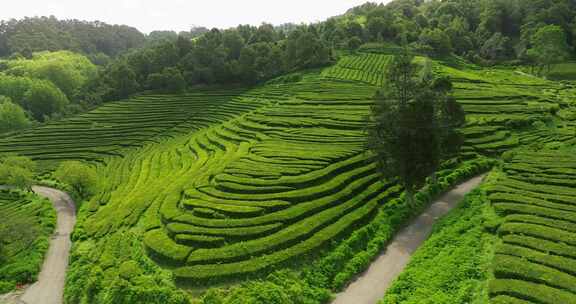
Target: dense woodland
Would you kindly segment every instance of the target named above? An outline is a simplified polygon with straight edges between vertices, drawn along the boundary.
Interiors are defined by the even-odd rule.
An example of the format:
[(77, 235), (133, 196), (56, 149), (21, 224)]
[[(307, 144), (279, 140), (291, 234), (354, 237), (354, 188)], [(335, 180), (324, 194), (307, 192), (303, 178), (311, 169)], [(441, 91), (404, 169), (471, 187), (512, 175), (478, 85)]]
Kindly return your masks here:
[[(10, 58), (2, 63), (4, 81), (0, 83), (5, 96), (25, 111), (7, 104), (7, 98), (3, 98), (0, 115), (0, 131), (15, 130), (32, 124), (24, 120), (40, 121), (82, 111), (103, 102), (126, 98), (133, 94), (149, 90), (167, 93), (183, 92), (200, 85), (253, 85), (281, 75), (303, 69), (320, 67), (333, 63), (343, 50), (355, 51), (359, 48), (373, 52), (396, 52), (398, 45), (407, 45), (416, 53), (437, 57), (456, 55), (480, 65), (508, 64), (529, 66), (532, 73), (539, 74), (549, 72), (554, 64), (573, 57), (576, 33), (575, 2), (568, 0), (456, 0), (439, 1), (397, 0), (385, 5), (370, 3), (351, 9), (344, 14), (316, 24), (275, 26), (268, 24), (257, 26), (243, 25), (226, 30), (197, 27), (187, 32), (157, 31), (145, 35), (133, 28), (102, 23), (41, 17), (4, 21), (0, 25), (0, 55)], [(62, 64), (54, 64), (32, 70), (26, 60), (39, 61), (50, 56), (57, 57)], [(81, 61), (80, 56), (88, 57), (82, 63), (90, 75), (78, 76), (75, 66)], [(35, 52), (67, 50), (81, 54), (65, 53), (34, 55)], [(30, 108), (35, 103), (43, 103), (42, 107)], [(19, 89), (8, 89), (13, 85)]]

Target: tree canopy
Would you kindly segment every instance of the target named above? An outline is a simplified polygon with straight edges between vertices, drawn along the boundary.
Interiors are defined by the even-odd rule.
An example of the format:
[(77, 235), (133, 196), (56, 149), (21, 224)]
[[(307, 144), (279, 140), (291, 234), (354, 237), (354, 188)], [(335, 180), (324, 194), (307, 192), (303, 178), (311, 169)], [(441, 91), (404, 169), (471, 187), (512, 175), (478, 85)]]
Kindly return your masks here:
[(544, 72), (549, 73), (553, 65), (565, 61), (569, 56), (569, 49), (564, 31), (559, 26), (553, 25), (542, 26), (531, 38), (532, 46), (527, 52), (528, 56), (535, 65), (536, 63), (539, 67), (539, 73)]
[(290, 33), (279, 30), (268, 24), (264, 24), (258, 27), (243, 25), (233, 29), (223, 30), (213, 29), (192, 40), (186, 35), (180, 35), (175, 39), (158, 39), (158, 42), (147, 47), (132, 51), (112, 62), (102, 71), (94, 84), (90, 87), (90, 92), (99, 95), (94, 99), (109, 100), (124, 98), (141, 90), (153, 90), (165, 92), (181, 92), (187, 87), (199, 85), (230, 84), (255, 84), (298, 69), (313, 68), (329, 64), (332, 60), (331, 50), (322, 39), (314, 26), (306, 26), (290, 27)]
[(375, 104), (372, 109), (371, 118), (368, 130), (368, 147), (373, 151), (380, 166), (382, 175), (386, 178), (398, 178), (400, 182), (405, 188), (408, 200), (412, 202), (414, 192), (423, 185), (427, 177), (434, 175), (442, 160), (457, 154), (462, 143), (455, 128), (464, 123), (464, 113), (456, 101), (448, 95), (452, 88), (450, 80), (443, 78), (435, 79), (428, 66), (418, 67), (414, 62), (414, 57), (405, 50), (402, 54), (396, 56), (387, 73), (387, 85), (375, 94)]
[(78, 161), (67, 161), (61, 163), (54, 173), (54, 177), (60, 181), (69, 185), (75, 190), (77, 194), (84, 198), (89, 196), (95, 194), (98, 188), (98, 180), (96, 172), (94, 168), (88, 165)]
[(69, 50), (89, 54), (103, 53), (109, 56), (115, 56), (130, 49), (142, 46), (146, 43), (146, 36), (134, 28), (122, 25), (111, 25), (98, 21), (90, 22), (75, 20), (59, 20), (53, 16), (48, 17), (42, 17), (24, 18), (20, 20), (13, 19), (0, 22), (0, 56), (7, 56), (18, 53), (28, 57), (35, 52), (46, 51)]
[[(384, 42), (402, 44), (405, 38), (412, 48), (433, 55), (441, 56), (452, 53), (463, 56), (478, 63), (491, 64), (506, 60), (528, 60), (528, 50), (533, 49), (538, 39), (535, 35), (541, 28), (552, 25), (565, 34), (563, 39), (557, 35), (555, 39), (567, 44), (570, 53), (574, 54), (576, 31), (576, 2), (569, 0), (440, 0), (423, 1), (419, 0), (396, 0), (386, 4), (369, 3), (352, 9), (342, 16), (335, 17), (319, 25), (321, 37), (331, 45), (337, 46), (353, 37), (358, 37), (364, 42)], [(357, 21), (365, 19), (364, 23)]]
[(23, 156), (13, 155), (0, 155), (0, 184), (14, 186), (23, 189), (28, 189), (32, 186), (36, 167), (36, 163), (29, 158)]
[(59, 51), (57, 52), (45, 52), (35, 53), (31, 59), (24, 59), (10, 60), (6, 62), (7, 68), (6, 73), (11, 75), (42, 79), (50, 81), (54, 84), (70, 99), (74, 98), (78, 90), (96, 77), (97, 73), (97, 67), (85, 56), (67, 51)]
[(13, 103), (10, 98), (4, 96), (0, 96), (0, 133), (1, 133), (23, 129), (31, 125), (31, 122), (22, 108), (16, 104)]

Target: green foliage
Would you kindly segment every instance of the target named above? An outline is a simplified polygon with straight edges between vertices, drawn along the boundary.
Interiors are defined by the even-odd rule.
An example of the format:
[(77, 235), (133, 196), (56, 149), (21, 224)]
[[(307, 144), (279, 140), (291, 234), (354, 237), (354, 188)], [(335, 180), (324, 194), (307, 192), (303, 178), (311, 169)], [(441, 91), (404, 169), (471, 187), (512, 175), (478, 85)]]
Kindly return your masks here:
[(4, 294), (9, 292), (13, 290), (16, 286), (16, 284), (12, 281), (0, 281), (0, 294)]
[(491, 187), (487, 188), (490, 193), (489, 198), (496, 211), (502, 216), (502, 223), (497, 230), (502, 242), (496, 249), (496, 254), (491, 265), (495, 279), (489, 283), (490, 296), (499, 301), (502, 295), (508, 295), (520, 300), (529, 299), (540, 303), (573, 302), (576, 298), (574, 294), (576, 262), (576, 256), (572, 253), (576, 245), (576, 234), (574, 198), (576, 194), (572, 181), (576, 171), (572, 170), (575, 158), (571, 154), (551, 151), (529, 152), (519, 151), (507, 157), (500, 174), (496, 176)]
[(32, 186), (34, 178), (34, 173), (37, 165), (30, 159), (24, 156), (12, 155), (4, 155), (0, 157), (0, 184), (7, 184), (22, 189), (28, 189)]
[(46, 121), (52, 114), (61, 113), (69, 102), (68, 98), (56, 87), (52, 83), (45, 81), (36, 81), (31, 83), (30, 87), (23, 96), (23, 103), (26, 109), (28, 109), (32, 114), (34, 118), (40, 121)]
[(120, 99), (125, 98), (143, 89), (175, 93), (184, 91), (188, 87), (203, 85), (226, 84), (253, 84), (263, 82), (285, 73), (300, 69), (315, 68), (331, 63), (331, 51), (324, 43), (315, 28), (306, 26), (299, 26), (287, 36), (270, 26), (265, 24), (257, 28), (248, 26), (225, 30), (212, 29), (192, 41), (182, 34), (176, 39), (163, 39), (145, 48), (133, 51), (109, 64), (85, 94), (87, 99), (95, 101)]
[(103, 53), (109, 56), (114, 56), (132, 48), (141, 47), (146, 41), (145, 36), (134, 28), (120, 25), (111, 25), (98, 21), (90, 22), (75, 20), (59, 20), (52, 16), (50, 17), (29, 17), (18, 20), (13, 19), (3, 22), (0, 26), (0, 56), (7, 56), (17, 53), (29, 55), (35, 52), (46, 51), (68, 50), (91, 54)]
[(140, 85), (136, 79), (137, 75), (125, 60), (121, 59), (119, 61), (109, 65), (105, 72), (101, 73), (102, 77), (100, 80), (103, 87), (99, 87), (99, 88), (103, 94), (102, 98), (106, 100), (114, 100), (127, 98), (131, 95), (135, 93), (140, 89)]
[(390, 178), (398, 177), (400, 182), (407, 191), (409, 196), (423, 185), (426, 178), (434, 173), (438, 168), (441, 161), (457, 154), (461, 143), (458, 138), (455, 128), (462, 125), (465, 120), (463, 112), (458, 104), (452, 99), (448, 98), (448, 93), (453, 89), (449, 79), (439, 79), (432, 81), (428, 79), (432, 75), (423, 67), (421, 79), (417, 79), (417, 66), (411, 62), (415, 59), (406, 52), (396, 57), (388, 70), (388, 82), (385, 88), (377, 92), (375, 99), (376, 103), (372, 110), (369, 131), (369, 147), (376, 155), (383, 176)]
[(170, 275), (163, 271), (146, 257), (140, 244), (141, 240), (133, 232), (119, 231), (118, 233), (100, 240), (76, 241), (71, 257), (72, 263), (66, 278), (67, 282), (64, 295), (66, 303), (151, 303), (188, 304), (189, 300), (185, 293), (176, 289), (171, 280)]
[(18, 105), (13, 103), (8, 97), (0, 96), (0, 133), (19, 130), (24, 129), (30, 126), (31, 122), (22, 108)]
[(359, 49), (362, 44), (362, 40), (360, 38), (356, 37), (353, 37), (348, 40), (348, 48), (351, 50), (355, 50)]
[[(16, 150), (49, 163), (70, 159), (98, 162), (96, 170), (102, 181), (96, 193), (81, 206), (65, 299), (71, 303), (157, 303), (185, 301), (187, 296), (175, 287), (173, 279), (193, 285), (220, 283), (232, 279), (262, 278), (277, 269), (303, 267), (302, 271), (284, 276), (277, 282), (263, 280), (237, 291), (236, 298), (223, 291), (211, 291), (204, 301), (267, 302), (290, 299), (306, 303), (315, 303), (324, 297), (328, 288), (339, 288), (365, 269), (403, 223), (420, 210), (427, 201), (460, 180), (486, 169), (493, 161), (479, 160), (454, 169), (455, 160), (444, 164), (436, 185), (425, 187), (422, 193), (415, 196), (416, 206), (409, 206), (404, 199), (397, 199), (402, 188), (392, 181), (380, 182), (372, 154), (365, 152), (364, 116), (368, 115), (375, 86), (384, 83), (383, 67), (389, 65), (392, 57), (378, 54), (358, 54), (344, 57), (337, 65), (319, 72), (302, 73), (293, 81), (287, 76), (250, 90), (195, 89), (184, 95), (140, 95), (129, 100), (111, 103), (80, 116), (31, 130), (24, 135), (0, 139), (0, 151)], [(426, 66), (427, 71), (452, 75), (454, 95), (467, 112), (465, 157), (507, 149), (526, 141), (547, 140), (550, 133), (534, 133), (530, 130), (506, 130), (506, 122), (529, 121), (550, 113), (559, 106), (555, 101), (556, 84), (508, 71), (480, 69), (457, 61), (458, 70), (435, 63)], [(148, 75), (162, 73), (166, 67), (178, 67), (189, 85), (232, 82), (229, 71), (240, 71), (261, 79), (286, 70), (282, 56), (285, 40), (268, 27), (254, 29), (238, 28), (238, 34), (216, 31), (187, 44), (186, 39), (135, 52), (122, 59), (138, 86), (147, 82)], [(242, 39), (247, 46), (242, 48), (236, 65), (236, 53), (220, 46), (238, 47)], [(484, 222), (484, 230), (493, 231), (501, 228), (499, 221)], [(450, 90), (443, 78), (434, 84), (435, 90)], [(454, 114), (454, 121), (462, 122), (461, 110), (446, 107)], [(100, 88), (110, 93), (115, 82), (111, 80)], [(315, 27), (310, 32), (322, 39), (322, 31)], [(572, 138), (559, 132), (556, 138)], [(350, 32), (358, 32), (357, 26), (350, 26)], [(255, 292), (265, 286), (269, 292)], [(504, 226), (503, 233), (515, 227)], [(554, 249), (571, 252), (563, 246)]]
[(48, 80), (57, 86), (69, 99), (73, 99), (80, 89), (84, 87), (88, 82), (93, 80), (96, 75), (96, 66), (93, 64), (84, 56), (67, 51), (61, 51), (57, 52), (49, 52), (35, 53), (31, 59), (12, 60), (7, 62), (8, 69), (6, 73), (18, 76)]
[(532, 46), (527, 52), (528, 56), (537, 64), (540, 66), (538, 73), (543, 73), (548, 74), (551, 70), (553, 65), (565, 61), (569, 56), (569, 49), (565, 33), (561, 27), (554, 25), (548, 25), (542, 27), (533, 35), (531, 40)]
[(294, 31), (288, 37), (286, 44), (286, 63), (289, 68), (311, 68), (324, 66), (331, 62), (330, 51), (316, 35), (310, 29), (306, 30)]
[(275, 303), (279, 304), (302, 303), (324, 303), (330, 299), (330, 293), (326, 290), (307, 285), (299, 278), (297, 273), (285, 270), (272, 273), (264, 280), (247, 282), (226, 292), (214, 289), (208, 291), (202, 298), (201, 303), (206, 304), (262, 304)]
[(481, 289), (488, 277), (487, 268), (491, 258), (490, 254), (493, 241), (493, 237), (484, 231), (483, 223), (489, 220), (487, 200), (483, 191), (477, 190), (466, 196), (459, 206), (447, 216), (435, 224), (433, 233), (425, 243), (412, 256), (409, 264), (388, 290), (385, 297), (380, 303), (470, 303), (477, 300), (481, 297), (477, 292)]
[[(452, 1), (402, 1), (398, 0), (379, 5), (371, 3), (351, 9), (347, 14), (330, 19), (321, 25), (325, 39), (337, 46), (337, 41), (347, 41), (354, 36), (363, 37), (366, 42), (407, 43), (414, 46), (419, 51), (435, 55), (448, 55), (453, 51), (459, 55), (480, 64), (492, 64), (514, 59), (527, 63), (531, 60), (525, 52), (532, 46), (531, 37), (540, 27), (550, 25), (558, 26), (566, 36), (573, 35), (573, 21), (576, 14), (576, 4), (569, 0), (511, 1), (490, 0)], [(362, 28), (357, 21), (366, 21), (366, 26)], [(568, 40), (570, 47), (574, 47), (574, 40)]]
[(34, 118), (42, 121), (52, 115), (62, 111), (69, 102), (68, 98), (55, 85), (48, 81), (35, 79), (24, 77), (20, 77), (0, 75), (0, 94), (10, 98), (15, 103), (19, 105), (31, 113)]
[(510, 52), (509, 43), (509, 38), (505, 36), (498, 32), (492, 35), (482, 46), (480, 50), (480, 54), (483, 58), (496, 61), (501, 60), (508, 58)]
[(186, 83), (182, 74), (178, 69), (174, 68), (166, 68), (160, 73), (150, 74), (148, 77), (147, 87), (153, 90), (166, 93), (182, 93), (186, 88)]
[(442, 30), (438, 29), (426, 29), (420, 34), (419, 41), (421, 45), (429, 47), (432, 51), (431, 55), (444, 56), (449, 55), (452, 51), (452, 47), (451, 42), (449, 36), (445, 34)]
[(60, 181), (71, 186), (80, 197), (86, 198), (94, 194), (98, 191), (98, 178), (94, 168), (86, 164), (76, 161), (67, 161), (61, 163), (54, 173), (54, 177)]
[[(17, 284), (25, 284), (34, 282), (44, 259), (44, 255), (48, 248), (48, 237), (52, 232), (56, 224), (55, 213), (49, 201), (40, 198), (32, 194), (14, 190), (0, 190), (0, 215), (3, 220), (0, 224), (0, 293), (10, 292)], [(22, 162), (22, 159), (12, 159), (16, 162)]]
[(317, 262), (309, 269), (305, 271), (305, 279), (311, 284), (339, 290), (348, 282), (357, 275), (365, 271), (373, 259), (381, 253), (382, 249), (391, 239), (396, 231), (409, 219), (416, 215), (434, 197), (451, 188), (453, 184), (463, 181), (473, 176), (490, 169), (494, 162), (488, 159), (480, 159), (462, 164), (454, 170), (448, 170), (438, 173), (438, 180), (436, 184), (425, 187), (417, 197), (416, 209), (414, 204), (408, 204), (406, 198), (389, 201), (384, 209), (380, 210), (372, 222), (364, 227), (356, 230), (350, 237), (333, 249), (324, 257)]

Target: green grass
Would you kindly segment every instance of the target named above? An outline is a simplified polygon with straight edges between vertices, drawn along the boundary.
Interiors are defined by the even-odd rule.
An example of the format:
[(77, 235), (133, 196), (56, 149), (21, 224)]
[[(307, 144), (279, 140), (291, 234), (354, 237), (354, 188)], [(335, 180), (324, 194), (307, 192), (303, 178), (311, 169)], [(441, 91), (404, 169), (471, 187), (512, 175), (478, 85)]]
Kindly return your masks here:
[(3, 238), (0, 242), (0, 294), (10, 291), (18, 284), (31, 283), (35, 281), (43, 262), (44, 256), (48, 248), (49, 238), (56, 224), (55, 212), (48, 200), (40, 198), (33, 194), (12, 190), (0, 190), (0, 216), (3, 220), (0, 224), (0, 232)]
[(486, 267), (490, 262), (494, 236), (485, 230), (484, 225), (492, 218), (485, 193), (481, 190), (477, 190), (466, 196), (459, 206), (435, 225), (431, 237), (414, 253), (409, 264), (388, 290), (385, 297), (380, 303), (384, 304), (399, 303), (407, 304), (412, 303), (476, 303), (479, 299), (484, 297), (483, 293), (489, 274)]

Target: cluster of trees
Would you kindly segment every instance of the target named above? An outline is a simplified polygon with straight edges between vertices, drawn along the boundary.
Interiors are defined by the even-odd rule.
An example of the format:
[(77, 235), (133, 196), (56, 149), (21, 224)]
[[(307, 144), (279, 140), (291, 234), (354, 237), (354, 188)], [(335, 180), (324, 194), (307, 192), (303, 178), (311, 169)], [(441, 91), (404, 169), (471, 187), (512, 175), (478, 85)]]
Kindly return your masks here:
[(89, 100), (110, 100), (123, 98), (142, 90), (153, 90), (179, 92), (190, 86), (222, 84), (254, 84), (294, 70), (319, 67), (328, 64), (333, 60), (331, 50), (321, 38), (317, 26), (300, 26), (287, 33), (268, 24), (264, 24), (258, 27), (243, 25), (233, 29), (224, 30), (212, 29), (196, 39), (190, 39), (188, 35), (180, 35), (174, 39), (161, 39), (147, 47), (132, 51), (114, 61), (106, 67), (89, 92)]
[(51, 118), (60, 117), (66, 113), (75, 113), (85, 108), (82, 104), (84, 94), (83, 88), (93, 81), (99, 73), (97, 67), (85, 56), (67, 51), (45, 52), (35, 53), (31, 59), (17, 56), (0, 64), (0, 133), (19, 130), (28, 127), (35, 121), (43, 122)]
[(18, 105), (12, 102), (11, 98), (4, 96), (0, 96), (0, 134), (2, 133), (24, 129), (28, 127), (32, 124), (26, 112)]
[[(95, 168), (87, 164), (77, 161), (63, 161), (54, 171), (53, 176), (56, 180), (71, 187), (74, 193), (82, 199), (95, 194), (98, 190), (98, 180)], [(9, 154), (5, 155), (0, 155), (0, 185), (9, 185), (24, 190), (30, 190), (34, 183), (37, 173), (37, 165), (33, 160), (27, 157), (14, 154)]]
[(122, 25), (111, 25), (98, 21), (90, 22), (75, 20), (59, 20), (51, 15), (50, 17), (40, 17), (26, 18), (19, 20), (14, 19), (0, 22), (0, 56), (4, 57), (17, 53), (21, 54), (26, 57), (31, 57), (34, 52), (47, 51), (67, 50), (96, 55), (102, 54), (113, 57), (130, 49), (142, 46), (146, 43), (146, 36), (134, 28)]
[(36, 163), (29, 158), (23, 156), (13, 155), (0, 156), (0, 185), (10, 185), (22, 189), (29, 190), (32, 186), (36, 170)]
[[(380, 41), (400, 43), (405, 39), (415, 49), (433, 55), (443, 56), (452, 53), (458, 54), (476, 62), (489, 64), (509, 60), (519, 60), (525, 63), (533, 62), (543, 56), (540, 45), (546, 45), (550, 48), (560, 49), (560, 54), (554, 53), (555, 61), (564, 60), (569, 50), (574, 50), (576, 33), (576, 2), (569, 0), (446, 0), (442, 1), (404, 0), (396, 0), (386, 5), (370, 3), (351, 9), (346, 15), (330, 19), (322, 25), (325, 38), (335, 44), (347, 41), (376, 42)], [(553, 34), (556, 38), (543, 42), (541, 38)]]
[(57, 180), (70, 186), (76, 195), (81, 199), (83, 199), (95, 194), (98, 190), (98, 177), (95, 168), (79, 161), (66, 161), (61, 163), (54, 173), (53, 175)]

